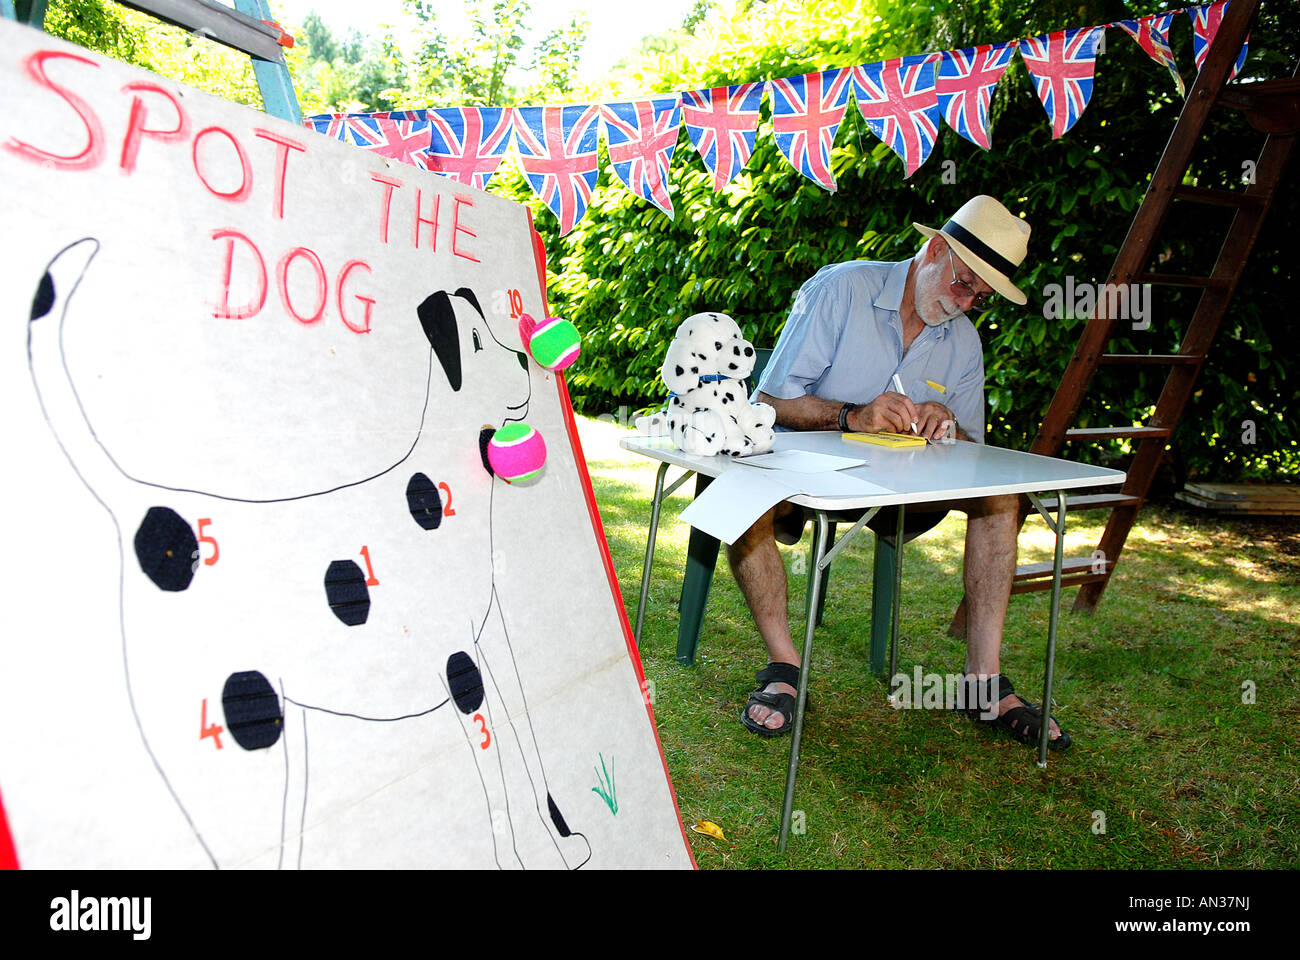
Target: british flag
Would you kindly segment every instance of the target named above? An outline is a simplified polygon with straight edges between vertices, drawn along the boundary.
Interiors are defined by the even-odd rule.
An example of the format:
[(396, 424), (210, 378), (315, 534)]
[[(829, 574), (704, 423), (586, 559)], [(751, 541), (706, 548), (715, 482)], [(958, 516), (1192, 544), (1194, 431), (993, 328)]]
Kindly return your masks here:
[(427, 169), (469, 186), (484, 190), (497, 169), (509, 145), (513, 124), (512, 112), (509, 108), (493, 107), (457, 107), (426, 110), (431, 134), (426, 160)]
[(843, 119), (851, 84), (851, 67), (769, 81), (772, 98), (772, 122), (777, 145), (793, 166), (801, 173), (827, 190), (834, 193), (836, 186), (831, 166), (831, 151), (838, 128)]
[(1052, 123), (1053, 139), (1061, 137), (1076, 123), (1088, 105), (1092, 92), (1097, 44), (1105, 29), (1104, 25), (1068, 29), (1019, 41), (1020, 54), (1034, 81), (1038, 95)]
[[(1201, 68), (1228, 7), (1228, 0), (1219, 0), (1214, 3), (1191, 7), (1190, 12), (1193, 22), (1193, 48), (1195, 62), (1198, 72)], [(1248, 34), (1237, 59), (1229, 79), (1233, 79), (1244, 65), (1248, 53), (1249, 37)]]
[(609, 157), (617, 176), (635, 195), (654, 204), (671, 218), (674, 212), (668, 188), (671, 159), (677, 143), (681, 125), (681, 96), (675, 95), (639, 101), (602, 104), (601, 111)]
[(928, 159), (938, 135), (940, 116), (935, 83), (935, 64), (938, 54), (922, 54), (894, 58), (881, 62), (853, 67), (853, 81), (858, 108), (871, 130), (903, 160), (906, 170), (905, 177), (909, 177)]
[(683, 93), (683, 117), (690, 139), (701, 156), (706, 167), (712, 173), (714, 190), (719, 192), (744, 168), (752, 153), (756, 136), (760, 105), (765, 84), (760, 81)]
[(1009, 64), (1015, 49), (1013, 41), (1000, 44), (950, 50), (942, 54), (937, 67), (936, 90), (940, 112), (949, 126), (960, 135), (986, 150), (992, 148), (988, 128), (988, 111), (993, 91)]
[(559, 219), (561, 235), (567, 234), (584, 215), (598, 176), (598, 120), (600, 113), (598, 105), (572, 106), (515, 107), (515, 141), (526, 177), (535, 193)]
[(312, 116), (304, 120), (304, 124), (327, 136), (371, 151), (385, 157), (426, 169), (424, 152), (430, 143), (429, 123), (421, 119), (392, 119), (388, 111), (366, 114), (329, 114)]
[(1135, 19), (1116, 21), (1113, 25), (1118, 25), (1136, 41), (1152, 60), (1168, 69), (1174, 81), (1179, 94), (1185, 96), (1185, 85), (1179, 72), (1169, 39), (1169, 31), (1175, 13), (1171, 12)]

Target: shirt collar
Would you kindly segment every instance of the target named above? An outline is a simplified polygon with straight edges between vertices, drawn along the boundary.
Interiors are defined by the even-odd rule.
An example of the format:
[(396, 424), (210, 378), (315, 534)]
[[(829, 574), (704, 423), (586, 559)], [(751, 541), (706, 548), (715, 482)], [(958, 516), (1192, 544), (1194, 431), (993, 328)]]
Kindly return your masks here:
[(913, 262), (909, 259), (894, 264), (891, 268), (884, 285), (874, 302), (875, 307), (897, 313), (900, 309), (909, 266)]
[[(893, 264), (879, 295), (874, 300), (874, 307), (892, 312), (897, 320), (901, 306), (901, 302), (906, 283), (908, 270), (913, 260), (910, 259)], [(935, 339), (943, 340), (952, 328), (954, 318), (929, 328), (933, 332)], [(901, 319), (897, 321), (901, 324)]]

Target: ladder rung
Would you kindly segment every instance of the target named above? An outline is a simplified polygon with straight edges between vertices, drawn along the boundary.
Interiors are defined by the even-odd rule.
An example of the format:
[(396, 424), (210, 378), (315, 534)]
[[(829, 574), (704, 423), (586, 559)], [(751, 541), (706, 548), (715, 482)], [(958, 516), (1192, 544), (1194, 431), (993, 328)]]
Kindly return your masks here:
[(1204, 360), (1204, 356), (1189, 354), (1103, 354), (1099, 359), (1099, 363), (1119, 365), (1192, 365), (1197, 364)]
[[(1067, 576), (1063, 574), (1061, 583), (1063, 589), (1090, 583), (1104, 582), (1109, 574), (1103, 573), (1080, 572)], [(1021, 580), (1012, 584), (1011, 594), (1017, 594), (1047, 590), (1051, 589), (1052, 583), (1049, 566), (1048, 576), (1043, 579)]]
[(273, 62), (283, 62), (283, 50), (280, 43), (282, 32), (269, 25), (212, 0), (121, 0), (124, 4), (149, 14), (158, 19), (219, 42), (247, 54)]
[(1227, 289), (1229, 285), (1228, 279), (1213, 277), (1202, 277), (1176, 274), (1154, 273), (1140, 273), (1133, 276), (1133, 283), (1150, 283), (1159, 285), (1174, 286), (1200, 287), (1208, 289)]
[(1166, 437), (1171, 435), (1172, 429), (1164, 427), (1132, 427), (1112, 426), (1108, 427), (1084, 428), (1075, 428), (1066, 430), (1066, 439), (1101, 439), (1125, 437)]
[[(1067, 513), (1082, 510), (1110, 509), (1114, 507), (1137, 504), (1141, 502), (1139, 497), (1120, 493), (1103, 493), (1105, 494), (1067, 495), (1066, 500)], [(1057, 506), (1057, 497), (1041, 498), (1044, 508), (1053, 512)]]
[[(1068, 575), (1074, 577), (1087, 576), (1095, 578), (1105, 578), (1105, 572), (1099, 572), (1097, 568), (1109, 570), (1113, 563), (1090, 557), (1068, 557), (1063, 559), (1062, 568), (1063, 577)], [(1013, 591), (1029, 589), (1028, 582), (1046, 578), (1049, 585), (1053, 572), (1053, 561), (1040, 562), (1018, 565), (1015, 572)]]
[(1202, 188), (1188, 185), (1181, 185), (1174, 189), (1174, 198), (1210, 205), (1236, 207), (1262, 207), (1266, 201), (1263, 195), (1230, 190)]

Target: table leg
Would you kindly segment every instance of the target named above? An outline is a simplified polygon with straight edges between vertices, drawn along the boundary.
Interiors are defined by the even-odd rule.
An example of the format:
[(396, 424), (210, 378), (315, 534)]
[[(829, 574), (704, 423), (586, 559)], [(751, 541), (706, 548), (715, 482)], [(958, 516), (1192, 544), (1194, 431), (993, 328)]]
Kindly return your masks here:
[(897, 663), (898, 636), (901, 606), (902, 560), (902, 550), (904, 539), (904, 522), (905, 506), (899, 503), (898, 507), (894, 553), (894, 586), (892, 600), (890, 662), (887, 682), (891, 683), (896, 673)]
[(659, 468), (656, 478), (654, 495), (652, 501), (652, 511), (644, 563), (634, 634), (634, 638), (639, 650), (639, 645), (643, 626), (656, 539), (663, 493), (663, 486), (669, 463), (664, 461)]
[[(805, 638), (787, 774), (779, 839), (779, 850), (784, 853), (788, 841), (806, 701), (816, 621), (815, 616), (809, 616), (806, 621)], [(825, 569), (822, 559), (827, 552), (827, 541), (829, 530), (829, 520), (825, 511), (814, 511), (817, 564), (813, 564), (812, 579), (808, 589), (813, 597), (817, 595)]]
[[(1057, 490), (1057, 518), (1054, 524), (1048, 521), (1056, 535), (1049, 627), (1042, 706), (1038, 767), (1046, 770), (1049, 745), (1049, 725), (1054, 672), (1054, 660), (1058, 629), (1065, 528), (1066, 524), (1066, 492)], [(1033, 498), (1037, 507), (1043, 512), (1042, 505)]]

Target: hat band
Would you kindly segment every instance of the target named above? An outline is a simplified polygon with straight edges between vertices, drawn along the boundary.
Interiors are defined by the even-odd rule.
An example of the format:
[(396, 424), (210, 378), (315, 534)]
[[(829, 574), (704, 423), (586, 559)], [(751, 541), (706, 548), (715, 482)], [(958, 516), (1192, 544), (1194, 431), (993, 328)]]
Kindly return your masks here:
[(1016, 266), (991, 248), (976, 236), (951, 219), (940, 229), (966, 246), (977, 256), (1008, 277), (1015, 272)]

